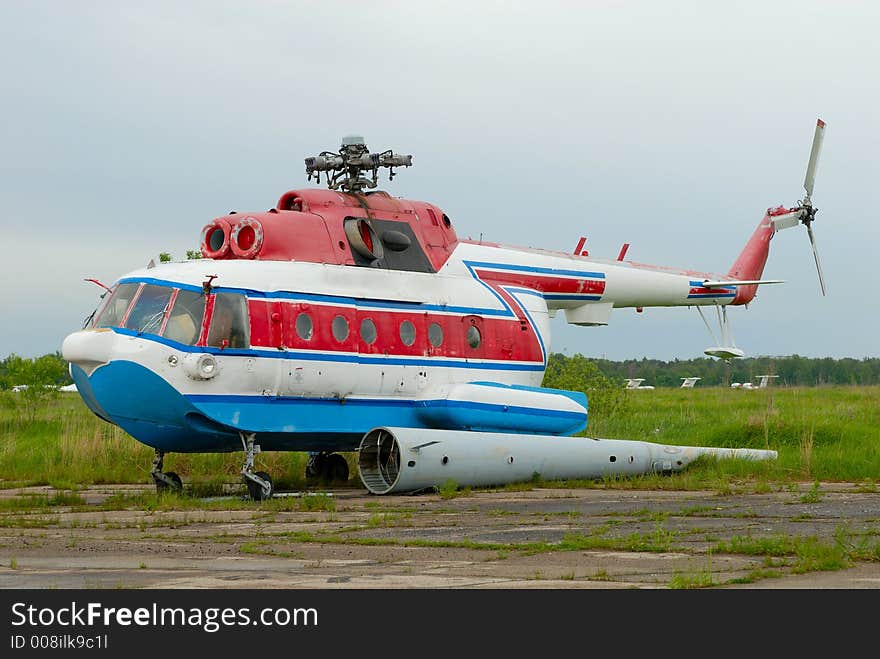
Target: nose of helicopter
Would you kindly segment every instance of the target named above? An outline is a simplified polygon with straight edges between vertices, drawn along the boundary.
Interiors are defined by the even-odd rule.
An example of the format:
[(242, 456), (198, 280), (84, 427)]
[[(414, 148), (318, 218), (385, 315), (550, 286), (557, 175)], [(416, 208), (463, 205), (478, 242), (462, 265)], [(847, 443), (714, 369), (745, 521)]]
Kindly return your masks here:
[(240, 447), (240, 439), (236, 431), (226, 429), (200, 414), (174, 386), (142, 363), (140, 347), (111, 329), (95, 328), (75, 332), (66, 337), (62, 344), (62, 355), (70, 364), (69, 370), (82, 400), (91, 411), (101, 418), (118, 426), (137, 440), (151, 447), (169, 451), (231, 450)]
[(76, 365), (89, 374), (100, 365), (109, 362), (114, 340), (114, 334), (111, 329), (103, 328), (77, 331), (67, 336), (62, 343), (62, 355), (65, 360)]
[(87, 407), (100, 418), (112, 423), (111, 417), (103, 408), (99, 402), (89, 380), (89, 376), (98, 367), (109, 362), (114, 338), (112, 330), (102, 328), (77, 331), (69, 335), (64, 339), (61, 350), (63, 358), (70, 363), (69, 370), (79, 393)]

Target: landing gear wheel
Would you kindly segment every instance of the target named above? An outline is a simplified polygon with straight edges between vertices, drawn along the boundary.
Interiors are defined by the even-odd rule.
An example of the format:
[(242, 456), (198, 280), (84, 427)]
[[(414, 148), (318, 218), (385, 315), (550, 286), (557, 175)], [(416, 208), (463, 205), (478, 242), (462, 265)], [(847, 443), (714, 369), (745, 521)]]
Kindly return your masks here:
[(323, 475), (326, 469), (328, 455), (325, 453), (310, 454), (305, 470), (305, 474), (308, 479), (323, 479)]
[(178, 474), (174, 472), (167, 472), (163, 474), (166, 479), (158, 478), (154, 478), (158, 494), (169, 490), (176, 492), (181, 492), (183, 488), (182, 485), (182, 481)]
[(347, 482), (349, 477), (349, 469), (348, 464), (344, 457), (336, 452), (327, 456), (325, 472), (325, 479), (329, 482)]
[(258, 471), (253, 474), (267, 483), (265, 486), (249, 479), (246, 480), (247, 489), (251, 498), (255, 501), (262, 501), (271, 498), (274, 491), (272, 480), (268, 473), (263, 471)]
[(335, 482), (346, 482), (349, 477), (349, 470), (348, 463), (342, 455), (335, 453), (316, 453), (310, 455), (306, 468), (306, 477), (311, 480), (316, 480), (324, 484)]
[(269, 474), (263, 471), (254, 472), (254, 463), (255, 455), (260, 452), (260, 447), (255, 444), (256, 433), (249, 433), (239, 432), (245, 453), (245, 461), (240, 472), (244, 480), (250, 496), (254, 501), (261, 501), (270, 498), (273, 493), (273, 485)]
[(157, 489), (157, 493), (161, 493), (170, 489), (170, 490), (178, 492), (182, 491), (182, 482), (179, 476), (174, 472), (168, 472), (166, 473), (162, 471), (164, 462), (164, 451), (156, 449), (151, 471), (151, 475)]

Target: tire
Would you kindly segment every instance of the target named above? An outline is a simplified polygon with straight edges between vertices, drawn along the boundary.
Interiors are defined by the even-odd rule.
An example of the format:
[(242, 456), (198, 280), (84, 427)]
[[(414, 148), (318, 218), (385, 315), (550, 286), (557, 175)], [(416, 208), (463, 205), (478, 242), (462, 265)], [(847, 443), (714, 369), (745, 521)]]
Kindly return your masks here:
[(263, 489), (259, 484), (249, 479), (246, 480), (246, 485), (251, 499), (255, 501), (261, 501), (271, 498), (274, 491), (274, 489), (271, 478), (267, 472), (259, 471), (254, 474), (260, 478), (268, 482), (268, 491)]
[(323, 453), (318, 453), (318, 454), (311, 456), (307, 463), (305, 471), (306, 478), (311, 479), (323, 479), (326, 471), (326, 465), (329, 457)]
[(182, 492), (182, 480), (176, 472), (167, 472), (163, 474), (172, 482), (170, 484), (162, 480), (155, 480), (157, 492), (160, 493), (170, 490), (176, 492)]
[(349, 478), (349, 469), (347, 461), (342, 454), (334, 453), (328, 456), (326, 468), (326, 478), (328, 482), (347, 482)]

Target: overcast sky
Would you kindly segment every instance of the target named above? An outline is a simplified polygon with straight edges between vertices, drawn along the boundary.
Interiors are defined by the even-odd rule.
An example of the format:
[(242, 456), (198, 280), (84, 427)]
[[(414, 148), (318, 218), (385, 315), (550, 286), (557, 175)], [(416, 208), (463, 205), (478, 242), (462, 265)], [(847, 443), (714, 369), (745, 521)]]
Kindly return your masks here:
[[(100, 290), (82, 278), (111, 282), (166, 250), (178, 258), (198, 246), (200, 230), (209, 220), (230, 210), (267, 210), (288, 189), (307, 187), (302, 158), (338, 147), (343, 134), (362, 133), (371, 149), (412, 153), (414, 165), (385, 186), (392, 194), (436, 203), (452, 217), (460, 236), (571, 252), (582, 234), (592, 255), (614, 258), (623, 242), (631, 243), (628, 259), (725, 273), (768, 207), (798, 202), (817, 116), (828, 123), (813, 199), (820, 212), (814, 225), (829, 294), (822, 298), (805, 229), (800, 227), (776, 235), (764, 277), (785, 279), (785, 284), (765, 287), (750, 307), (730, 310), (736, 343), (752, 355), (879, 357), (878, 238), (880, 115), (880, 5), (870, 2), (496, 2), (49, 2), (1, 0), (0, 14), (0, 194), (2, 222), (0, 357), (13, 352), (30, 357), (55, 350), (95, 307)], [(713, 342), (694, 309), (615, 310), (608, 328), (576, 328), (554, 320), (552, 350), (611, 358), (692, 358)]]

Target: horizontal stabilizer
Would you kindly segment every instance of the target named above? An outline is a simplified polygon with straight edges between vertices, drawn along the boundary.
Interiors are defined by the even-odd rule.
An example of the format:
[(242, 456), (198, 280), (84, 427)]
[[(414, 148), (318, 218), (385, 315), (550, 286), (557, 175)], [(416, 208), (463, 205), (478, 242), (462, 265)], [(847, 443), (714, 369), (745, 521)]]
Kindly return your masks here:
[(771, 284), (784, 283), (784, 280), (727, 280), (723, 281), (719, 280), (718, 281), (706, 280), (702, 284), (703, 288), (725, 287), (729, 286)]

